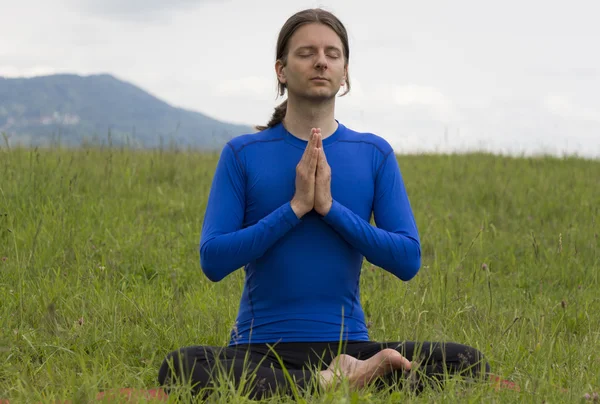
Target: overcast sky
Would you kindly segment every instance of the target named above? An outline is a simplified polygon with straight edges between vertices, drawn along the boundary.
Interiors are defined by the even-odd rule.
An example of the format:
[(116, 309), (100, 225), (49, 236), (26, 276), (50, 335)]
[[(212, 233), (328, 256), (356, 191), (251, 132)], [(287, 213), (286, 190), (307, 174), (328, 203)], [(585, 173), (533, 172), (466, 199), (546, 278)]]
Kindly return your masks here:
[(0, 75), (14, 77), (64, 72), (84, 74), (108, 73), (139, 86), (175, 106), (196, 110), (221, 120), (254, 125), (267, 123), (274, 106), (282, 100), (276, 98), (276, 81), (273, 68), (276, 38), (282, 25), (290, 15), (303, 8), (322, 7), (335, 13), (345, 24), (350, 34), (350, 76), (353, 90), (337, 102), (337, 119), (355, 130), (373, 132), (387, 139), (398, 152), (461, 150), (480, 148), (497, 152), (536, 153), (542, 151), (600, 157), (600, 1), (515, 0), (493, 1), (469, 0), (441, 1), (347, 0), (314, 1), (236, 0), (0, 0)]

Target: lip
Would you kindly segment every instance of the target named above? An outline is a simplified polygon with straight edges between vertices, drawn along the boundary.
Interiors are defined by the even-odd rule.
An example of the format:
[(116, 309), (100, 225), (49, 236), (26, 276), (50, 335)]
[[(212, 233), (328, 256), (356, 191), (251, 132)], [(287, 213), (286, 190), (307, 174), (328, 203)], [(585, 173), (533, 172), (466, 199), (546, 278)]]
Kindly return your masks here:
[(330, 81), (326, 78), (322, 77), (315, 77), (310, 80), (317, 81)]

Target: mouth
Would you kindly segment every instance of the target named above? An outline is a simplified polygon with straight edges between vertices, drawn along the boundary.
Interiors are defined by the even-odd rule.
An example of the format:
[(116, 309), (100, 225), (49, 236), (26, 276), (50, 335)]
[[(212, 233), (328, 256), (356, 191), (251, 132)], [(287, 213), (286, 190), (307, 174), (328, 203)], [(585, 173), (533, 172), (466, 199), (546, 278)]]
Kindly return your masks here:
[(326, 78), (322, 77), (315, 77), (310, 80), (312, 81), (330, 81)]

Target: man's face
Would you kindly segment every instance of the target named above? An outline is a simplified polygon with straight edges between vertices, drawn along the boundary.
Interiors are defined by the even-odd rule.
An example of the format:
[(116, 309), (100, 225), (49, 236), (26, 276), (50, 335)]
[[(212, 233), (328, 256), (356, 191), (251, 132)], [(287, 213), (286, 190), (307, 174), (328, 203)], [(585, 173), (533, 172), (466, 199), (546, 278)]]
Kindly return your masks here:
[(291, 37), (288, 44), (288, 53), (287, 63), (285, 67), (278, 61), (275, 65), (279, 80), (287, 85), (287, 91), (292, 95), (308, 99), (319, 101), (330, 99), (336, 95), (345, 81), (346, 73), (346, 66), (342, 42), (336, 33), (329, 27), (322, 24), (313, 23), (301, 26)]

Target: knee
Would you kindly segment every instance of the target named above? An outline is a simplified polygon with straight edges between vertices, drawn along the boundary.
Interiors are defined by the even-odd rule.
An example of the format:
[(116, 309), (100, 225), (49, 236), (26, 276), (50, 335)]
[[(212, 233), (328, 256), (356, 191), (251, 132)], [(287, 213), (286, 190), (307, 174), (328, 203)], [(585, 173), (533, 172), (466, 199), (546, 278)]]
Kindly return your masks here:
[[(182, 357), (183, 353), (181, 349), (170, 353), (166, 356), (161, 365), (159, 369), (158, 376), (159, 385), (164, 386), (170, 384), (175, 380), (173, 379), (178, 379), (182, 376), (183, 362)], [(175, 371), (175, 377), (173, 376)]]
[(473, 374), (480, 375), (485, 375), (490, 373), (491, 371), (490, 365), (485, 356), (481, 351), (473, 347), (465, 346), (463, 351), (464, 353), (459, 354), (459, 358), (462, 369), (470, 369)]

